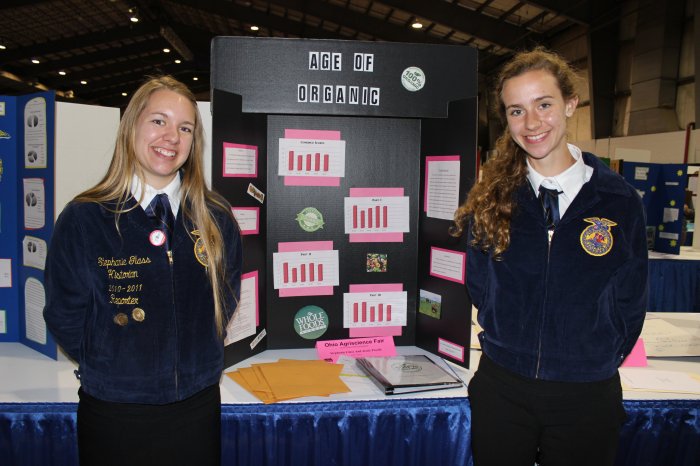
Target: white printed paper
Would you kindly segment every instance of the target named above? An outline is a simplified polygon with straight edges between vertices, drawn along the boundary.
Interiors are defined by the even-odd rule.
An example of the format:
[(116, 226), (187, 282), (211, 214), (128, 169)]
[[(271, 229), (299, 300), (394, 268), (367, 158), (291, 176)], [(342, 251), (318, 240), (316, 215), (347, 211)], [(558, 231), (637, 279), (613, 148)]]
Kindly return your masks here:
[(47, 253), (47, 244), (43, 239), (31, 236), (25, 236), (23, 240), (23, 265), (27, 267), (31, 267), (44, 270)]
[(241, 278), (240, 300), (239, 305), (227, 328), (227, 335), (224, 342), (225, 345), (236, 342), (255, 334), (256, 326), (256, 317), (258, 312), (257, 281), (257, 273), (246, 278)]
[(45, 306), (45, 292), (43, 284), (37, 279), (31, 277), (26, 280), (24, 293), (25, 303), (25, 316), (26, 338), (41, 344), (46, 344), (47, 340), (47, 330), (45, 322), (43, 318), (43, 310)]
[(45, 223), (45, 192), (43, 179), (35, 178), (24, 178), (23, 183), (24, 229), (39, 229), (44, 227)]
[(625, 390), (636, 390), (658, 392), (683, 393), (700, 394), (700, 381), (698, 375), (684, 372), (657, 370), (646, 368), (619, 368), (622, 385)]
[(679, 218), (679, 209), (677, 208), (664, 208), (663, 211), (663, 218), (662, 222), (665, 223), (673, 222), (678, 220)]
[(241, 231), (241, 234), (257, 234), (259, 231), (259, 208), (232, 208), (232, 212)]
[(280, 252), (273, 253), (273, 267), (274, 289), (306, 288), (324, 286), (339, 286), (339, 261), (338, 250), (310, 250), (308, 251)]
[(251, 177), (257, 176), (257, 147), (238, 144), (224, 143), (224, 152), (223, 156), (224, 160), (223, 175), (225, 177), (230, 176), (234, 177), (238, 176)]
[(278, 171), (278, 176), (296, 176), (329, 177), (337, 178), (345, 176), (346, 141), (342, 140), (308, 139), (279, 138)]
[(642, 181), (646, 181), (648, 178), (649, 167), (635, 167), (634, 175), (634, 179), (637, 180)]
[(645, 350), (648, 357), (671, 357), (700, 356), (700, 334), (697, 329), (687, 328), (682, 328), (672, 324), (662, 318), (647, 318), (644, 323), (641, 337), (644, 341)]
[(24, 109), (24, 133), (25, 137), (24, 152), (25, 168), (47, 168), (47, 137), (46, 114), (46, 100), (42, 97), (36, 97), (27, 102)]
[(462, 252), (448, 250), (440, 248), (432, 247), (430, 258), (430, 275), (436, 276), (444, 279), (461, 283), (465, 283), (465, 270), (466, 254)]
[(11, 259), (0, 259), (0, 288), (8, 288), (12, 287), (12, 263)]
[(344, 218), (346, 234), (365, 233), (404, 233), (409, 232), (409, 197), (403, 196), (379, 196), (375, 197), (344, 197)]
[(454, 220), (454, 214), (459, 204), (460, 160), (454, 161), (428, 161), (426, 168), (427, 174), (426, 191), (426, 209), (428, 217), (450, 220)]

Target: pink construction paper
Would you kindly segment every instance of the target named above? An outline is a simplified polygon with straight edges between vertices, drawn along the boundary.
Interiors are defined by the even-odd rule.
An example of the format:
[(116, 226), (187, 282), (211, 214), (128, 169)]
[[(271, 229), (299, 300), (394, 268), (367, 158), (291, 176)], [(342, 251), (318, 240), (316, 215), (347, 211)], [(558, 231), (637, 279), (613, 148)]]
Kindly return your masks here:
[(241, 177), (256, 178), (258, 173), (258, 146), (223, 142), (223, 148), (224, 154), (227, 147), (232, 147), (248, 149), (255, 149), (255, 174), (226, 174), (226, 156), (222, 157), (223, 162), (222, 171), (222, 177)]
[(448, 161), (460, 161), (460, 155), (451, 155), (449, 156), (426, 156), (425, 172), (425, 178), (424, 201), (424, 211), (428, 212), (427, 211), (428, 199), (428, 192), (429, 168), (431, 162)]
[[(380, 196), (389, 197), (404, 196), (404, 188), (400, 187), (398, 188), (394, 187), (392, 188), (386, 187), (384, 188), (350, 188), (349, 193), (349, 197), (378, 197)], [(354, 233), (349, 235), (349, 242), (403, 242), (403, 232), (395, 233)]]
[[(341, 135), (340, 131), (330, 130), (314, 130), (292, 129), (285, 129), (284, 137), (292, 139), (305, 139), (328, 140), (341, 140)], [(285, 186), (332, 186), (336, 187), (340, 186), (340, 177), (321, 177), (299, 176), (285, 176), (284, 181)]]
[[(383, 327), (371, 327), (349, 328), (349, 336), (354, 338), (359, 337), (386, 336), (400, 336), (402, 333), (402, 326), (385, 326)], [(349, 285), (349, 292), (365, 293), (372, 292), (376, 292), (403, 291), (403, 283), (391, 283), (389, 284), (354, 284)]]
[(430, 257), (429, 264), (429, 270), (431, 270), (431, 266), (433, 262), (433, 250), (443, 251), (448, 253), (462, 256), (462, 264), (461, 279), (457, 279), (450, 277), (431, 272), (429, 272), (430, 275), (447, 280), (463, 284), (465, 284), (466, 255), (466, 253), (458, 251), (450, 250), (437, 247), (431, 247)]
[(255, 279), (255, 289), (254, 293), (255, 305), (256, 327), (260, 326), (259, 325), (259, 289), (258, 270), (252, 272), (246, 273), (241, 275), (241, 280), (253, 278)]
[(394, 356), (397, 354), (393, 338), (388, 336), (378, 336), (380, 337), (359, 338), (339, 340), (325, 340), (316, 342), (316, 348), (319, 359), (326, 360), (331, 360), (334, 364), (338, 360), (340, 356), (348, 356), (356, 358), (363, 357), (371, 357)]
[(647, 358), (644, 345), (643, 339), (639, 338), (635, 345), (630, 353), (622, 363), (622, 367), (643, 367), (647, 366)]
[[(309, 241), (307, 242), (282, 242), (278, 243), (278, 252), (293, 252), (302, 251), (329, 250), (333, 250), (333, 241)], [(279, 289), (279, 297), (315, 296), (324, 295), (333, 295), (333, 286), (317, 286), (313, 287), (286, 289)]]

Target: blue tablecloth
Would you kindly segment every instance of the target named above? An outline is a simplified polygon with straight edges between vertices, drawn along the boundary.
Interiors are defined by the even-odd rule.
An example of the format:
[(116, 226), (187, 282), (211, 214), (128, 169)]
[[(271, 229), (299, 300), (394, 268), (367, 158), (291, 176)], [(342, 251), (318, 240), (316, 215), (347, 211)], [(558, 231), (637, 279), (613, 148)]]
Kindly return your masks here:
[(649, 259), (649, 305), (648, 310), (652, 312), (700, 312), (700, 261), (696, 260), (666, 259)]
[[(277, 404), (222, 405), (222, 431), (223, 465), (228, 466), (341, 466), (431, 466), (435, 465), (470, 466), (470, 412), (468, 398), (437, 399)], [(617, 466), (698, 466), (700, 462), (700, 400), (664, 400), (660, 401), (624, 401), (629, 418), (622, 429)], [(77, 466), (76, 424), (76, 403), (0, 403), (0, 466)]]

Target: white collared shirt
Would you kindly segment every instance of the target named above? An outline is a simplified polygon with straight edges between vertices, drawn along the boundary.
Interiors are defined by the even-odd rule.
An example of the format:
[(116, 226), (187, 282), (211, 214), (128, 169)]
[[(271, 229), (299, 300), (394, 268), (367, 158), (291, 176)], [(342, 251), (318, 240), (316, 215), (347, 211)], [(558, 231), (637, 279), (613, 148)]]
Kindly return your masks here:
[(571, 204), (583, 185), (591, 179), (593, 172), (593, 168), (584, 163), (581, 150), (576, 146), (572, 144), (567, 144), (568, 149), (575, 161), (575, 163), (563, 172), (553, 177), (545, 177), (536, 171), (526, 158), (528, 173), (527, 177), (535, 193), (539, 195), (539, 188), (542, 184), (545, 188), (556, 189), (560, 193), (558, 198), (560, 218), (563, 218), (565, 212)]
[[(180, 175), (178, 174), (168, 185), (161, 189), (156, 189), (145, 183), (145, 192), (140, 204), (144, 211), (147, 209), (150, 203), (157, 194), (164, 193), (168, 195), (168, 199), (174, 216), (176, 219), (179, 210), (181, 194), (180, 190), (181, 184)], [(134, 198), (138, 200), (141, 193), (141, 183), (138, 176), (134, 175), (132, 180), (131, 189)]]

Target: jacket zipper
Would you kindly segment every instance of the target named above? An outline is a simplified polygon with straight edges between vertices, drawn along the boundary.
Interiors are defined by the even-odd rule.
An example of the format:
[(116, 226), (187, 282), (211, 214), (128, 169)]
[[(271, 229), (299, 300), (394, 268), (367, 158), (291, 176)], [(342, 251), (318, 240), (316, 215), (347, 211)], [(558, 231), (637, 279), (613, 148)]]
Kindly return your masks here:
[(547, 299), (549, 266), (550, 260), (551, 244), (554, 233), (554, 228), (547, 230), (548, 239), (546, 263), (543, 301), (542, 308), (542, 320), (540, 325), (540, 329), (538, 341), (537, 360), (535, 378), (539, 380), (539, 374), (541, 359), (541, 355), (542, 337), (544, 324), (546, 304)]
[[(175, 309), (174, 287), (173, 266), (173, 257), (172, 250), (168, 249), (166, 252), (168, 258), (168, 262), (170, 267), (170, 279), (171, 288), (172, 304), (171, 309)], [(176, 399), (179, 399), (179, 391), (178, 368), (178, 360), (177, 349), (176, 347), (175, 356), (175, 362), (174, 379), (175, 385)], [(177, 343), (177, 321), (175, 315), (175, 340)]]

